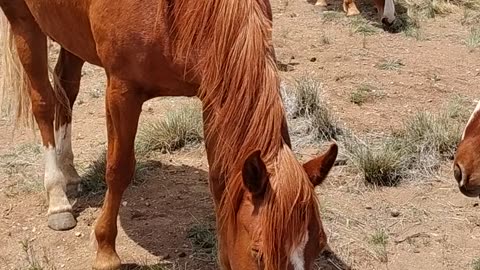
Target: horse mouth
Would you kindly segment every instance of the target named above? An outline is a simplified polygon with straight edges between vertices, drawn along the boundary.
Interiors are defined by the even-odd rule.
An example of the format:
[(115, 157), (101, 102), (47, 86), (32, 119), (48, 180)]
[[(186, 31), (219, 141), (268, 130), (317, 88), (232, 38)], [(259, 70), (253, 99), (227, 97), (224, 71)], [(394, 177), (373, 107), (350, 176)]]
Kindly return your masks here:
[(468, 188), (467, 188), (464, 186), (463, 186), (459, 188), (462, 194), (468, 197), (480, 197), (480, 187)]

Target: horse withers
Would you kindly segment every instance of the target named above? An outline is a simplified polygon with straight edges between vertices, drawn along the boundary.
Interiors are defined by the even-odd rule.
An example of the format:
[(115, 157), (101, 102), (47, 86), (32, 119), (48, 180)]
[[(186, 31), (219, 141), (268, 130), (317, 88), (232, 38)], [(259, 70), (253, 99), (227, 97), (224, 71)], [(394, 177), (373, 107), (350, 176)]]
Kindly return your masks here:
[[(198, 96), (203, 104), (205, 139), (209, 169), (209, 183), (216, 211), (220, 263), (224, 269), (311, 270), (315, 259), (327, 246), (327, 239), (320, 218), (318, 201), (314, 188), (326, 178), (336, 159), (338, 148), (334, 143), (323, 155), (301, 165), (292, 152), (284, 110), (279, 91), (280, 86), (272, 42), (272, 17), (270, 3), (266, 0), (69, 0), (0, 0), (0, 6), (8, 21), (3, 21), (6, 63), (3, 69), (4, 97), (16, 97), (18, 120), (29, 118), (32, 112), (41, 133), (45, 156), (45, 186), (48, 197), (48, 225), (55, 230), (67, 230), (77, 225), (66, 192), (69, 186), (77, 186), (80, 180), (74, 166), (71, 142), (73, 105), (79, 90), (82, 66), (86, 62), (103, 67), (107, 75), (106, 114), (108, 144), (106, 176), (107, 189), (103, 206), (94, 228), (97, 247), (94, 269), (119, 269), (121, 261), (116, 251), (117, 219), (121, 199), (133, 176), (135, 165), (134, 141), (142, 105), (146, 100), (160, 96)], [(49, 79), (47, 36), (62, 46), (55, 70), (56, 83), (52, 86)]]

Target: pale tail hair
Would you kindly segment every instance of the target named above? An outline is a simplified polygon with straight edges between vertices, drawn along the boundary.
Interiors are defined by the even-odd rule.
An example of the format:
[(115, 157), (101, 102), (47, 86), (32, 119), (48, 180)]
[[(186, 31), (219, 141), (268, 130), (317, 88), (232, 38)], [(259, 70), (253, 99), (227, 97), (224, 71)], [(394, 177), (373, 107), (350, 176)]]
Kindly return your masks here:
[[(3, 118), (5, 116), (15, 123), (15, 127), (21, 127), (34, 128), (34, 120), (29, 92), (30, 86), (30, 82), (24, 69), (21, 63), (17, 52), (11, 27), (7, 19), (4, 14), (0, 12), (0, 50), (1, 55), (0, 64), (0, 113)], [(59, 79), (49, 65), (50, 78), (54, 85), (54, 94), (57, 104), (63, 107), (70, 116), (71, 112), (69, 101), (65, 91), (61, 85)]]

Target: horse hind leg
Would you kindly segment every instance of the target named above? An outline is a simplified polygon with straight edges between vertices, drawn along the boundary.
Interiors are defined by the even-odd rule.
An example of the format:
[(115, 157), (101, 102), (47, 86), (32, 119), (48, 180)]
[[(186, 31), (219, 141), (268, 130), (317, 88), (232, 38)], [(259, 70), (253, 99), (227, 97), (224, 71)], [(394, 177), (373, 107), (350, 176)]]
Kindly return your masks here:
[(71, 141), (72, 115), (73, 106), (79, 91), (81, 76), (81, 72), (84, 62), (83, 60), (72, 54), (63, 48), (61, 48), (57, 63), (55, 69), (56, 78), (54, 83), (55, 93), (65, 93), (69, 104), (56, 103), (55, 122), (55, 139), (57, 160), (62, 171), (66, 179), (68, 193), (74, 196), (80, 188), (80, 178), (74, 166), (74, 158)]
[(107, 189), (101, 214), (98, 219), (95, 226), (95, 234), (97, 242), (97, 254), (93, 268), (97, 270), (119, 269), (122, 264), (115, 250), (115, 241), (117, 234), (117, 219), (120, 203), (124, 192), (132, 180), (134, 175), (135, 167), (134, 142), (142, 106), (144, 99), (140, 97), (134, 92), (134, 88), (124, 81), (109, 76), (106, 98), (108, 144), (106, 177)]
[(31, 102), (31, 106), (34, 117), (40, 130), (44, 148), (45, 162), (45, 172), (44, 185), (47, 193), (48, 203), (48, 223), (49, 227), (55, 230), (66, 230), (75, 227), (76, 221), (72, 213), (72, 207), (66, 195), (66, 180), (58, 161), (56, 151), (54, 128), (54, 118), (56, 102), (54, 92), (49, 80), (48, 73), (47, 42), (46, 36), (42, 32), (25, 4), (23, 1), (7, 2), (0, 1), (0, 6), (11, 25), (11, 30), (7, 35), (12, 35), (19, 60), (24, 69), (25, 73), (28, 78), (28, 94)]
[(360, 14), (360, 13), (354, 1), (355, 0), (344, 0), (343, 3), (343, 8), (347, 15), (348, 16), (352, 16)]

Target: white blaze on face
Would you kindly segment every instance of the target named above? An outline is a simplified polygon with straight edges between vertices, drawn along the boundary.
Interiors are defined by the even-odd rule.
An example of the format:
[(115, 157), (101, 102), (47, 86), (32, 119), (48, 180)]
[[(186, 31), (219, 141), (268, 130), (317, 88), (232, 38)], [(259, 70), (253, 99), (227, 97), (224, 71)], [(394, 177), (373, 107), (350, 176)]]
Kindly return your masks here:
[(470, 117), (469, 121), (468, 121), (466, 126), (465, 127), (462, 137), (462, 141), (465, 137), (465, 133), (468, 127), (476, 116), (480, 113), (480, 101), (479, 101), (471, 116)]
[(382, 17), (382, 19), (385, 18), (387, 19), (389, 23), (393, 23), (393, 22), (395, 19), (395, 6), (393, 0), (385, 0), (384, 9), (384, 13)]
[(308, 230), (307, 230), (302, 240), (299, 244), (292, 252), (290, 256), (290, 261), (294, 268), (294, 270), (304, 270), (305, 268), (305, 257), (304, 257), (306, 245), (309, 239), (309, 234)]

